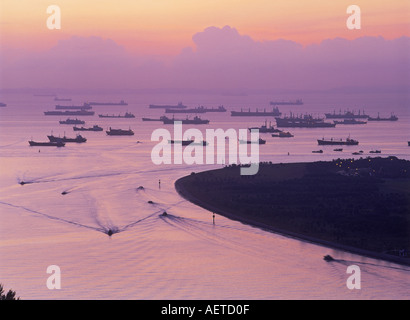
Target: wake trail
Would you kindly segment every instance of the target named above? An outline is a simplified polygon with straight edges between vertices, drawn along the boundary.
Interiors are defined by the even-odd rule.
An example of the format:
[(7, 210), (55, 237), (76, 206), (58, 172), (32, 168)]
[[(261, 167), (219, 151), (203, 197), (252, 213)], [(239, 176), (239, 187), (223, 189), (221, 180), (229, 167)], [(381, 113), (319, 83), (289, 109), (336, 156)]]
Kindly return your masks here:
[(105, 230), (102, 228), (98, 228), (79, 223), (74, 221), (68, 220), (50, 215), (45, 213), (41, 212), (22, 206), (0, 201), (0, 204), (14, 208), (19, 209), (21, 209), (34, 214), (44, 217), (48, 219), (66, 223), (81, 227), (90, 229), (96, 231), (102, 232), (105, 233)]

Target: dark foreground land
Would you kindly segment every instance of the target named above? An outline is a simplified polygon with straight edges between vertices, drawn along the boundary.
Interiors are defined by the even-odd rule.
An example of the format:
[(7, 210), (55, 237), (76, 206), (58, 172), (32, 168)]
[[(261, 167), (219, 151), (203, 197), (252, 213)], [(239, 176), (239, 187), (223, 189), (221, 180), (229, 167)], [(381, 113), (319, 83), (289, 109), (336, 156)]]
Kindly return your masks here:
[(394, 262), (410, 265), (410, 161), (389, 158), (343, 159), (326, 162), (282, 164), (261, 163), (258, 174), (253, 176), (240, 176), (239, 166), (232, 166), (217, 170), (195, 173), (177, 180), (175, 184), (177, 191), (186, 199), (213, 212), (256, 226), (328, 246)]

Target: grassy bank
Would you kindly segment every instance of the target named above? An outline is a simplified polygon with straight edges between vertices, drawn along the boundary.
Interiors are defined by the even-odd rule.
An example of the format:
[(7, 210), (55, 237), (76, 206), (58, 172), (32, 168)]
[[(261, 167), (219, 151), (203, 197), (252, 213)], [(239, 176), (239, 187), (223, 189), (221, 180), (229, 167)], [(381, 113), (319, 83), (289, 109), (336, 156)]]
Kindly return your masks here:
[(211, 211), (257, 226), (316, 242), (410, 265), (410, 162), (391, 157), (354, 160), (339, 160), (328, 162), (285, 164), (262, 163), (258, 174), (253, 176), (240, 176), (238, 166), (233, 166), (222, 169), (198, 173), (179, 179), (176, 183), (177, 190), (187, 199)]

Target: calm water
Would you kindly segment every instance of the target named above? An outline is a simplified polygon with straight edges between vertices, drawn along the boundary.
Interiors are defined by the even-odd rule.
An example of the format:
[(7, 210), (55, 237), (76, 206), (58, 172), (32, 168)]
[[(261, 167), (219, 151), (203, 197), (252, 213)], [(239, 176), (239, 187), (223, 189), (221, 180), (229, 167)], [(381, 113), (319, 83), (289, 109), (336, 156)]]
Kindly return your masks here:
[[(281, 236), (217, 216), (216, 225), (212, 225), (212, 214), (182, 199), (173, 188), (175, 180), (192, 172), (218, 168), (222, 165), (154, 165), (151, 160), (151, 150), (156, 143), (150, 140), (152, 130), (163, 127), (173, 130), (172, 126), (164, 126), (157, 122), (142, 122), (140, 117), (159, 117), (164, 111), (147, 108), (150, 103), (173, 104), (182, 101), (191, 107), (201, 105), (213, 107), (223, 104), (229, 111), (247, 107), (269, 109), (269, 102), (273, 97), (260, 96), (138, 95), (111, 96), (107, 95), (71, 95), (73, 105), (89, 100), (112, 101), (127, 100), (129, 106), (95, 106), (96, 116), (82, 118), (88, 127), (98, 123), (105, 129), (109, 127), (134, 129), (135, 137), (109, 137), (103, 132), (80, 132), (89, 140), (84, 144), (67, 144), (65, 148), (29, 147), (27, 140), (46, 141), (48, 134), (75, 136), (72, 127), (58, 124), (67, 117), (43, 116), (43, 111), (52, 110), (55, 104), (52, 97), (8, 94), (0, 98), (9, 105), (0, 109), (0, 279), (6, 289), (13, 288), (22, 299), (307, 299), (410, 299), (410, 268), (363, 257)], [(397, 123), (373, 123), (324, 129), (288, 129), (296, 136), (287, 140), (261, 135), (268, 143), (260, 147), (261, 159), (277, 163), (336, 159), (340, 157), (352, 158), (351, 152), (363, 150), (366, 157), (370, 150), (382, 149), (382, 156), (393, 155), (410, 160), (409, 97), (393, 95), (316, 95), (304, 95), (305, 106), (280, 106), (282, 112), (320, 114), (347, 109), (363, 109), (372, 116), (389, 116), (392, 111), (400, 118)], [(232, 118), (228, 112), (201, 115), (211, 120), (210, 125), (197, 128), (244, 128), (261, 125), (265, 118)], [(332, 147), (322, 147), (324, 154), (311, 154), (318, 149), (316, 138), (345, 138), (349, 135), (361, 143), (355, 147), (345, 147), (342, 153), (334, 152)], [(354, 292), (346, 288), (346, 267), (352, 264), (360, 266), (362, 273), (362, 289)], [(46, 286), (48, 265), (59, 265), (62, 275), (62, 290), (49, 290)], [(122, 113), (126, 111), (134, 112), (136, 119), (99, 119), (97, 113)], [(322, 258), (326, 253), (344, 261), (326, 263)], [(110, 238), (104, 233), (109, 229), (120, 231)], [(168, 217), (159, 216), (165, 210), (169, 213)], [(32, 182), (21, 187), (20, 181)]]

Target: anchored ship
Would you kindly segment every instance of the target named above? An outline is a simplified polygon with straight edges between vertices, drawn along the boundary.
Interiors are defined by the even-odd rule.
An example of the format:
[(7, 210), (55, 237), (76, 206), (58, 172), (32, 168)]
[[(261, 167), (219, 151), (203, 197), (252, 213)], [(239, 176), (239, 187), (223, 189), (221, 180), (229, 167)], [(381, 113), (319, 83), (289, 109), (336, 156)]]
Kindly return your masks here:
[(75, 126), (73, 128), (74, 131), (103, 131), (103, 128), (98, 126), (99, 125), (94, 125), (94, 126), (89, 128), (81, 127), (80, 128)]
[(187, 119), (189, 118), (183, 119), (176, 119), (172, 118), (172, 119), (165, 117), (163, 119), (163, 124), (173, 124), (176, 122), (182, 122), (182, 124), (209, 124), (210, 121), (208, 120), (201, 119), (200, 117), (196, 116), (192, 119)]
[(366, 124), (367, 122), (368, 121), (363, 121), (357, 120), (354, 118), (348, 118), (350, 119), (345, 119), (342, 121), (332, 121), (336, 124), (345, 124), (349, 125), (354, 124)]
[(128, 105), (128, 103), (127, 103), (123, 100), (119, 101), (121, 102), (91, 102), (87, 103), (90, 105), (99, 106), (106, 106), (115, 105), (119, 105), (123, 106), (124, 105)]
[(111, 115), (105, 114), (107, 115), (99, 114), (100, 119), (101, 118), (135, 118), (135, 115), (131, 114), (133, 113), (126, 112), (125, 115)]
[(167, 108), (165, 111), (165, 113), (205, 113), (205, 111), (203, 107), (197, 107), (199, 108), (187, 109), (171, 109)]
[(298, 100), (290, 101), (292, 100), (288, 101), (271, 101), (270, 104), (273, 105), (302, 105), (304, 104), (302, 100), (303, 99), (296, 99)]
[(318, 141), (318, 145), (357, 145), (360, 143), (356, 140), (352, 139), (349, 137), (344, 140), (341, 139), (339, 140), (332, 139), (328, 140), (323, 139), (325, 138), (320, 139), (316, 140)]
[(176, 105), (152, 105), (154, 104), (149, 105), (149, 108), (156, 109), (184, 109), (188, 107), (184, 105), (180, 102)]
[(76, 138), (67, 138), (64, 134), (64, 137), (57, 137), (53, 135), (48, 135), (50, 136), (46, 136), (49, 138), (50, 142), (58, 142), (60, 141), (66, 143), (68, 142), (83, 143), (87, 141), (88, 140), (80, 135), (77, 135)]
[(61, 141), (53, 142), (37, 142), (30, 140), (29, 143), (30, 146), (49, 146), (60, 147), (64, 147), (65, 145), (65, 143)]
[(397, 121), (398, 119), (398, 117), (393, 114), (388, 118), (381, 118), (378, 112), (378, 116), (376, 118), (370, 117), (369, 116), (368, 121)]
[(360, 110), (358, 111), (360, 112), (356, 113), (350, 111), (346, 111), (343, 113), (341, 113), (341, 109), (337, 115), (335, 111), (332, 113), (325, 113), (326, 118), (329, 119), (349, 119), (353, 118), (360, 119), (367, 119), (369, 116), (365, 114), (364, 110), (362, 114)]
[(61, 98), (55, 97), (54, 100), (57, 101), (72, 101), (72, 99), (70, 98)]
[(298, 116), (294, 116), (292, 113), (289, 117), (280, 118), (278, 117), (274, 118), (276, 119), (277, 127), (286, 127), (309, 128), (324, 128), (335, 127), (336, 125), (337, 124), (325, 122), (324, 119), (320, 118), (315, 118), (311, 115)]
[(65, 109), (66, 110), (87, 110), (92, 109), (92, 106), (86, 103), (82, 104), (84, 105), (78, 106), (74, 105), (66, 106), (60, 105), (56, 105), (55, 108), (57, 110)]
[(127, 130), (119, 129), (112, 129), (111, 126), (107, 132), (106, 130), (107, 135), (114, 136), (123, 136), (134, 135), (134, 133), (131, 129)]
[(267, 125), (267, 121), (265, 121), (265, 124), (259, 127), (254, 127), (248, 128), (249, 131), (254, 130), (259, 130), (259, 133), (271, 133), (282, 132), (282, 130), (277, 129), (272, 126), (270, 121), (269, 126)]
[(76, 119), (72, 119), (68, 118), (67, 120), (63, 121), (59, 121), (60, 124), (85, 124), (85, 121), (77, 119), (76, 117)]
[(258, 141), (248, 140), (239, 140), (239, 143), (242, 144), (266, 144), (266, 140), (264, 140), (260, 138), (259, 137)]
[(44, 112), (44, 115), (59, 115), (57, 116), (66, 115), (76, 115), (87, 116), (91, 116), (95, 114), (95, 112), (93, 111), (89, 111), (83, 110), (71, 111), (68, 110), (64, 111), (48, 111)]
[(248, 111), (244, 111), (242, 108), (241, 111), (231, 111), (231, 116), (274, 116), (274, 117), (282, 115), (277, 107), (275, 107), (271, 109), (273, 110), (271, 111), (266, 111), (266, 109), (263, 110), (265, 111), (258, 111), (258, 109), (255, 110), (257, 111), (251, 111), (249, 108)]
[(6, 107), (7, 105), (8, 104), (2, 103), (0, 103), (0, 107)]

